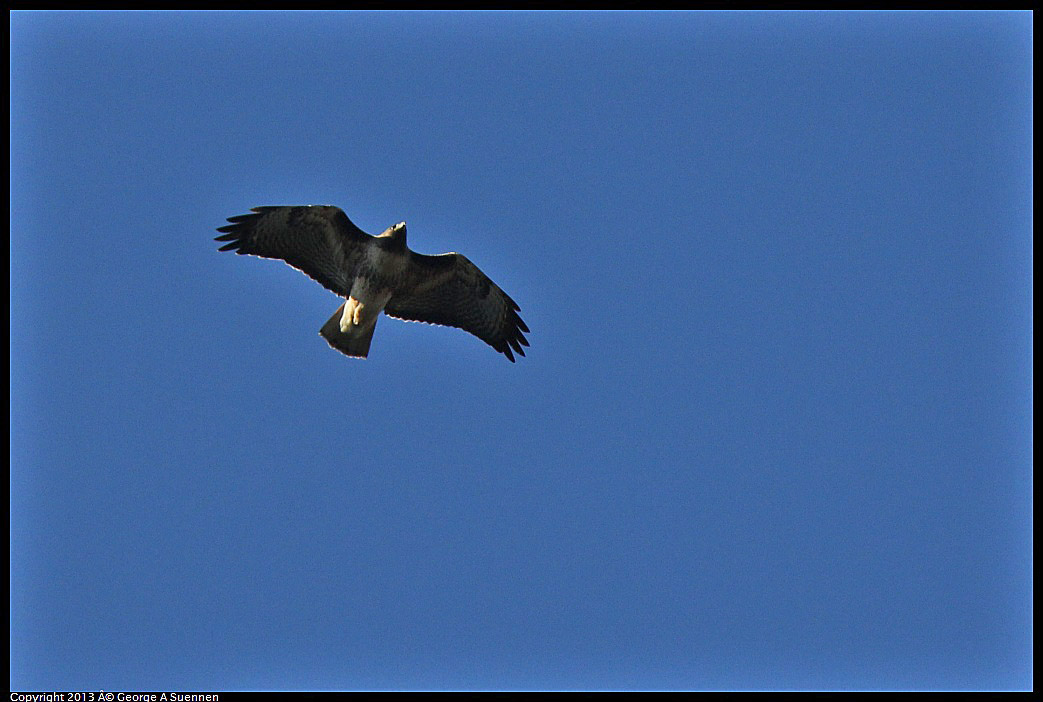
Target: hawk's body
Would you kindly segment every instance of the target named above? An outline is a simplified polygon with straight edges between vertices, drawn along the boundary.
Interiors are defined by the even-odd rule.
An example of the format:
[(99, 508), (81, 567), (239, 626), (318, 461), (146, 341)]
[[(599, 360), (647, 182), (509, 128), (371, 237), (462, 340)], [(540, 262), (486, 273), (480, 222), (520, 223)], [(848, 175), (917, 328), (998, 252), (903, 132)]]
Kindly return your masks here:
[(414, 253), (406, 245), (406, 225), (400, 222), (374, 238), (358, 229), (339, 208), (331, 206), (281, 206), (252, 208), (253, 214), (230, 217), (231, 224), (220, 228), (217, 240), (231, 242), (219, 249), (283, 260), (347, 300), (319, 331), (332, 347), (350, 356), (366, 358), (380, 311), (400, 319), (457, 327), (474, 334), (512, 361), (528, 343), (523, 334), (528, 328), (518, 315), (519, 306), (464, 256), (454, 253), (431, 256)]

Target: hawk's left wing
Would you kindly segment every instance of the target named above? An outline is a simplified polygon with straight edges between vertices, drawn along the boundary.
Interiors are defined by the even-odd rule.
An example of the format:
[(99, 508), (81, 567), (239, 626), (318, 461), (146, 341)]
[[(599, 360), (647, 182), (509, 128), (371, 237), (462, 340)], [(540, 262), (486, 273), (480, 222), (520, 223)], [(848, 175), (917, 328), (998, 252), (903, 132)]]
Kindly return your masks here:
[(476, 336), (507, 357), (511, 362), (515, 361), (512, 350), (524, 357), (522, 346), (530, 346), (523, 333), (530, 331), (518, 314), (520, 308), (514, 301), (463, 255), (455, 253), (431, 256), (410, 252), (410, 269), (408, 277), (414, 279), (415, 284), (393, 295), (384, 308), (385, 313), (395, 318), (460, 328)]

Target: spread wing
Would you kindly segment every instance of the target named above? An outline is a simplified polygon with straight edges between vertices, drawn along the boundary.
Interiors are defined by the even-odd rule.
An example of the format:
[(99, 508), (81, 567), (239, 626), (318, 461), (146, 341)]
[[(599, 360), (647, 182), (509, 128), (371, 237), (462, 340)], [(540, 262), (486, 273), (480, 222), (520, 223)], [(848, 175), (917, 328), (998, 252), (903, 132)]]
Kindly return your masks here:
[(523, 333), (530, 331), (518, 314), (520, 308), (514, 301), (463, 255), (452, 253), (432, 257), (410, 252), (410, 268), (406, 276), (411, 282), (392, 295), (383, 311), (390, 316), (406, 320), (460, 328), (476, 336), (507, 357), (511, 362), (515, 361), (512, 350), (524, 357), (522, 346), (530, 346)]
[(281, 259), (339, 295), (346, 296), (350, 293), (352, 273), (356, 263), (364, 254), (365, 243), (373, 238), (358, 229), (339, 208), (332, 206), (269, 206), (252, 208), (253, 213), (227, 218), (232, 224), (217, 228), (223, 234), (214, 240), (231, 242), (219, 248), (220, 251), (235, 250), (237, 254), (248, 254), (266, 258)]

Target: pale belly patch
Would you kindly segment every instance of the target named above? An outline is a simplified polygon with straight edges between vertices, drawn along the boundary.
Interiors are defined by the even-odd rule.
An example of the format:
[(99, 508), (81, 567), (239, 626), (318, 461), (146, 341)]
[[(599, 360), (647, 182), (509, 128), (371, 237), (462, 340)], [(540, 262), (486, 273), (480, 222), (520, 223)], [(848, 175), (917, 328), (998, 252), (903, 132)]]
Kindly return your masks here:
[(374, 285), (367, 278), (357, 278), (354, 282), (340, 321), (340, 328), (342, 332), (348, 332), (354, 327), (366, 328), (375, 323), (377, 318), (391, 297), (391, 290)]

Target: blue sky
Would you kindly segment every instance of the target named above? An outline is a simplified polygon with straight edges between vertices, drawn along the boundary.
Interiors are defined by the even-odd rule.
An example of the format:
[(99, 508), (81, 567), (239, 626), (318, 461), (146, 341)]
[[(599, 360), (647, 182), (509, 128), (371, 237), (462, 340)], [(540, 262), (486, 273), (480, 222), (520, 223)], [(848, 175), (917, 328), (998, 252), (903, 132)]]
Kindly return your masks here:
[[(1030, 13), (381, 14), (17, 13), (11, 16), (11, 689), (1031, 689), (1032, 143)], [(217, 253), (214, 227), (256, 205), (330, 203), (371, 234), (406, 219), (414, 251), (462, 251), (521, 305), (533, 346), (515, 365), (462, 331), (382, 319), (366, 362), (338, 355), (316, 333), (339, 303), (332, 294), (280, 262)]]

